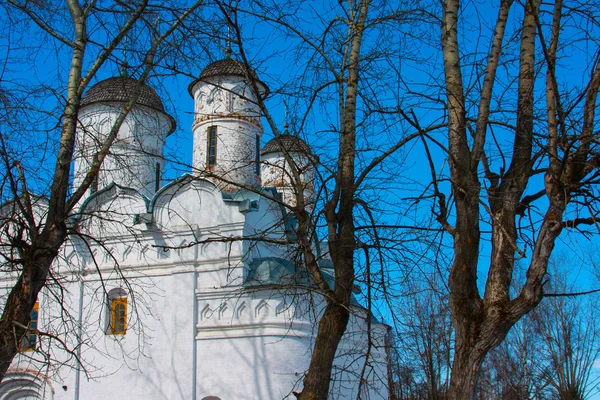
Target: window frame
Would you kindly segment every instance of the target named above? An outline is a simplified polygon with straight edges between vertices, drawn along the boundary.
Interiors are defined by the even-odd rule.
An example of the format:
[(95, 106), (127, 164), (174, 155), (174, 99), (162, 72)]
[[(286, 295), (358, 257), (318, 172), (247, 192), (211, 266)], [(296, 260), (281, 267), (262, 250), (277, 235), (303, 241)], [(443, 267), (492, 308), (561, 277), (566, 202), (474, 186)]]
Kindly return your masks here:
[[(129, 294), (125, 289), (117, 287), (107, 291), (103, 309), (104, 317), (104, 331), (106, 335), (115, 336), (122, 336), (126, 334), (129, 325), (128, 304), (128, 300)], [(116, 312), (116, 307), (120, 304), (124, 305), (123, 315), (124, 319), (124, 323), (118, 325), (116, 322), (118, 316)]]
[(30, 321), (27, 326), (27, 329), (24, 334), (19, 341), (18, 346), (18, 352), (24, 352), (33, 351), (37, 349), (38, 340), (39, 333), (38, 329), (39, 315), (39, 301), (36, 301), (32, 309), (31, 314)]
[(255, 145), (255, 172), (258, 178), (261, 176), (261, 170), (260, 149), (260, 135), (256, 134)]
[[(216, 166), (217, 160), (217, 126), (214, 125), (207, 128), (207, 150), (206, 161), (207, 169), (212, 170)], [(211, 150), (213, 150), (213, 154), (211, 156)]]
[[(112, 297), (110, 300), (110, 308), (109, 333), (112, 335), (125, 335), (127, 331), (128, 325), (128, 299), (125, 295), (125, 297)], [(118, 309), (122, 305), (122, 316)], [(119, 317), (124, 320), (121, 322), (117, 322)]]

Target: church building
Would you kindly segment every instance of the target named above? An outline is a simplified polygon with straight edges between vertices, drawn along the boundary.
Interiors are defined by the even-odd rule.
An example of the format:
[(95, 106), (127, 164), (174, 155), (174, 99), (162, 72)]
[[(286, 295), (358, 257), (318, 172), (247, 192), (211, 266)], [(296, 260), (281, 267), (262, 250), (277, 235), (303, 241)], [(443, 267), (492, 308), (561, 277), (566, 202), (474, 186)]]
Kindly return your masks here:
[[(165, 141), (176, 125), (153, 88), (127, 76), (112, 77), (92, 85), (82, 99), (73, 168), (73, 186), (78, 188), (121, 112), (134, 93), (140, 96), (127, 116), (95, 180), (68, 223), (72, 232), (52, 271), (53, 277), (38, 299), (28, 333), (19, 341), (20, 352), (0, 386), (0, 400), (18, 399), (71, 400), (269, 400), (294, 399), (309, 364), (318, 321), (325, 303), (303, 266), (294, 241), (294, 219), (288, 209), (296, 200), (291, 180), (290, 161), (300, 170), (304, 198), (310, 211), (314, 206), (316, 157), (305, 141), (286, 132), (260, 147), (263, 130), (258, 98), (268, 95), (267, 85), (235, 59), (228, 58), (209, 64), (188, 88), (194, 102), (192, 171), (163, 186)], [(337, 352), (330, 388), (330, 399), (388, 399), (388, 358), (386, 354), (387, 328), (354, 299), (349, 326)], [(333, 282), (333, 269), (325, 249), (313, 243), (324, 275)], [(0, 277), (0, 284), (8, 290), (14, 277)], [(38, 205), (43, 216), (45, 199), (39, 198)]]

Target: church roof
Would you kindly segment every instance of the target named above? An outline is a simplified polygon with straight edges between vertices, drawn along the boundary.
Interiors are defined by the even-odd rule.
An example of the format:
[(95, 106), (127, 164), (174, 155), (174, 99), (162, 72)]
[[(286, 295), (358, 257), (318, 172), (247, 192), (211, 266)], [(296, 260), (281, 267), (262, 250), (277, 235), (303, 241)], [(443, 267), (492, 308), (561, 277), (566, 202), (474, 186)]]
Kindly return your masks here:
[(264, 88), (264, 96), (269, 92), (269, 90), (265, 83), (261, 81), (255, 71), (249, 68), (246, 68), (245, 64), (231, 58), (225, 58), (208, 64), (202, 71), (198, 79), (197, 79), (190, 84), (188, 91), (192, 94), (193, 87), (200, 81), (202, 81), (212, 77), (223, 76), (236, 76), (244, 78), (247, 78), (249, 73), (251, 79), (255, 81)]
[(81, 104), (83, 106), (101, 102), (128, 102), (135, 88), (141, 84), (141, 89), (139, 98), (137, 104), (143, 105), (150, 108), (164, 113), (164, 107), (160, 98), (152, 88), (144, 83), (141, 83), (135, 79), (127, 76), (111, 77), (99, 82), (91, 87), (87, 92), (83, 98)]
[(306, 155), (312, 155), (311, 149), (306, 142), (299, 138), (299, 137), (287, 134), (281, 134), (271, 140), (266, 144), (261, 152), (261, 155), (272, 153), (285, 152), (283, 151), (299, 153)]
[[(249, 269), (247, 277), (243, 286), (279, 285), (290, 284), (302, 285), (308, 287), (317, 284), (313, 283), (309, 284), (312, 280), (305, 268), (299, 268), (293, 261), (274, 257), (254, 258), (249, 264)], [(335, 284), (335, 279), (333, 273), (333, 265), (331, 261), (326, 259), (320, 259), (318, 264), (325, 279), (330, 288), (334, 288)], [(356, 295), (360, 293), (360, 289), (356, 284), (349, 303), (353, 306), (367, 310), (358, 300)], [(371, 314), (374, 322), (381, 322)]]
[(140, 94), (136, 105), (141, 105), (161, 113), (169, 119), (170, 123), (170, 129), (169, 134), (175, 130), (176, 124), (175, 120), (165, 111), (162, 101), (153, 88), (148, 85), (128, 76), (118, 76), (109, 78), (101, 81), (92, 86), (83, 97), (81, 103), (82, 107), (98, 103), (111, 102), (128, 103), (134, 90), (139, 84), (140, 88)]
[[(247, 77), (247, 70), (243, 63), (238, 61), (231, 58), (227, 58), (212, 63), (205, 67), (201, 73), (199, 78), (206, 78), (214, 76), (236, 76)], [(258, 77), (253, 69), (249, 69), (250, 75), (253, 79), (258, 80)]]

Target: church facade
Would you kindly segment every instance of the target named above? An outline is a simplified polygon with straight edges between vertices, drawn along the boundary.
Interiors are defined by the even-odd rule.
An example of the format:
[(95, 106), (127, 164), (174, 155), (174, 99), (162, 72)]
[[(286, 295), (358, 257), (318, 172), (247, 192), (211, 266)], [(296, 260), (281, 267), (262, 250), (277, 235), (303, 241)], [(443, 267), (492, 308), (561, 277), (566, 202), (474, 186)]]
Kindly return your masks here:
[[(107, 79), (92, 86), (83, 98), (75, 154), (73, 186), (79, 186), (107, 136), (115, 133), (117, 138), (88, 193), (69, 222), (73, 234), (63, 248), (50, 283), (38, 299), (29, 333), (20, 340), (21, 351), (0, 387), (0, 399), (156, 399), (209, 400), (294, 398), (293, 392), (301, 390), (302, 379), (310, 361), (317, 322), (324, 303), (304, 269), (294, 245), (294, 222), (288, 211), (295, 201), (288, 165), (293, 161), (301, 172), (303, 194), (309, 205), (314, 199), (314, 170), (316, 158), (307, 144), (294, 135), (280, 135), (261, 148), (262, 124), (257, 98), (268, 94), (268, 87), (240, 63), (230, 58), (209, 64), (189, 87), (194, 103), (192, 172), (163, 186), (161, 176), (165, 166), (163, 152), (167, 136), (175, 129), (174, 119), (165, 112), (162, 101), (153, 89), (126, 76)], [(387, 399), (386, 326), (376, 321), (355, 301), (348, 330), (337, 353), (330, 390), (330, 399)], [(111, 131), (124, 106), (134, 94), (140, 96), (117, 133)], [(329, 279), (333, 273), (326, 253), (319, 253), (321, 270)], [(15, 277), (0, 278), (0, 284), (8, 288)], [(38, 205), (43, 215), (45, 199), (39, 198)]]

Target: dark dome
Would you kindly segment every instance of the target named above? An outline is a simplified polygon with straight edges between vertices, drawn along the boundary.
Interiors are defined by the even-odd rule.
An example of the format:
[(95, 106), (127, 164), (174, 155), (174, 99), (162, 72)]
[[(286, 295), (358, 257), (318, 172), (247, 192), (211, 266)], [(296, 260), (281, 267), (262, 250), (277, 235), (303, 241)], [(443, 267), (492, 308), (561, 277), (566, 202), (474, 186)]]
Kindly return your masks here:
[[(227, 58), (222, 60), (217, 61), (210, 64), (200, 73), (200, 78), (206, 78), (214, 76), (225, 76), (229, 75), (245, 77), (247, 76), (247, 71), (243, 63), (238, 61), (231, 58)], [(250, 70), (251, 77), (256, 80), (258, 80), (258, 77), (254, 71)]]
[[(206, 66), (202, 71), (199, 78), (191, 83), (188, 89), (191, 95), (193, 96), (192, 91), (197, 82), (213, 77), (220, 76), (238, 76), (243, 78), (247, 78), (247, 70), (244, 63), (231, 58), (228, 58), (213, 62)], [(264, 88), (264, 96), (269, 92), (268, 88), (258, 77), (254, 70), (250, 69), (250, 74), (251, 78)]]
[[(96, 103), (103, 102), (128, 102), (133, 91), (136, 86), (140, 85), (139, 81), (130, 77), (113, 77), (99, 82), (90, 88), (82, 99), (81, 105), (85, 106)], [(164, 113), (164, 107), (160, 98), (152, 88), (145, 84), (141, 84), (141, 91), (137, 104), (139, 104)]]
[[(137, 80), (127, 76), (120, 76), (106, 79), (97, 83), (91, 87), (89, 89), (82, 99), (81, 106), (84, 107), (93, 104), (105, 102), (114, 102), (127, 103), (130, 99), (130, 97), (134, 90), (141, 83)], [(153, 88), (142, 82), (140, 89), (140, 95), (136, 104), (145, 106), (161, 113), (169, 119), (170, 123), (170, 128), (168, 135), (175, 130), (176, 122), (170, 115), (165, 112), (162, 101)]]
[(307, 143), (298, 137), (287, 134), (282, 134), (274, 138), (267, 143), (261, 152), (261, 155), (272, 153), (284, 152), (284, 148), (287, 152), (291, 152), (300, 153), (306, 155), (312, 155), (311, 150)]

